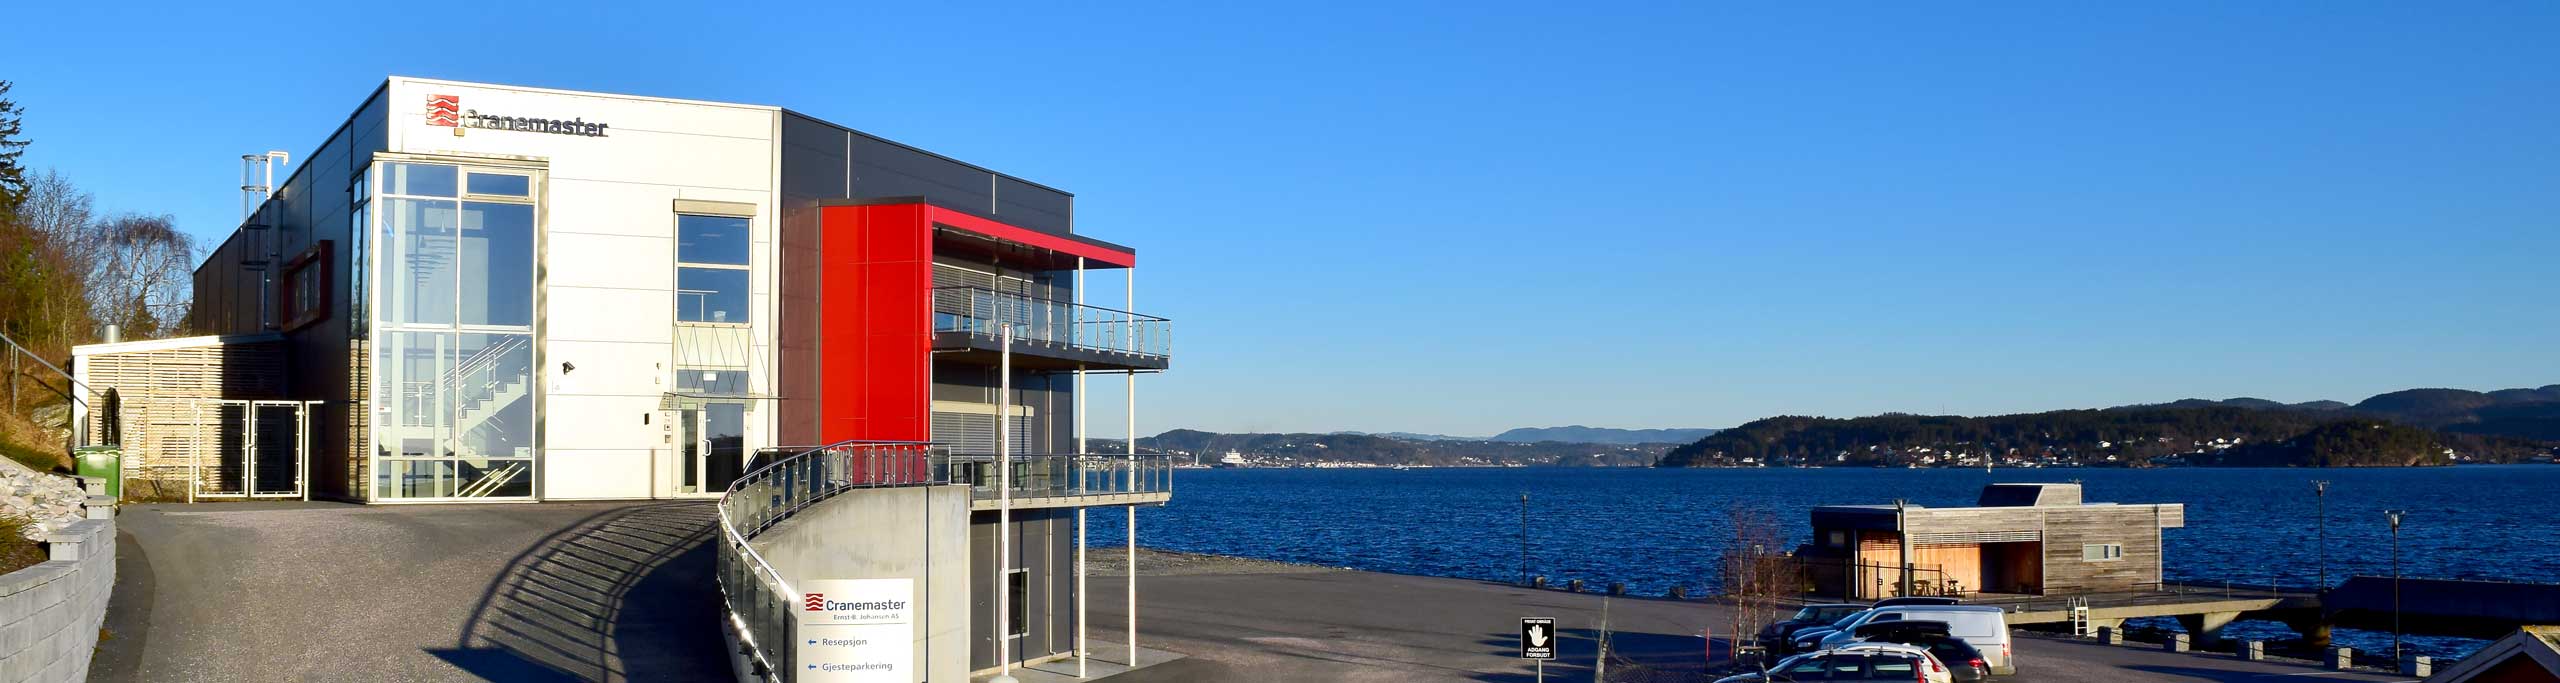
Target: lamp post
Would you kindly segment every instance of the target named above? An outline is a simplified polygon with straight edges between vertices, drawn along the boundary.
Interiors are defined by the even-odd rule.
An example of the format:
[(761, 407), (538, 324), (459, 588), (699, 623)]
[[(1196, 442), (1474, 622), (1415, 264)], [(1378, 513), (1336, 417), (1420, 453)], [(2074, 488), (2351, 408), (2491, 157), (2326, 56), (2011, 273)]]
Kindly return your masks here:
[(2390, 510), (2383, 512), (2390, 524), (2392, 543), (2391, 557), (2393, 577), (2392, 604), (2394, 637), (2392, 655), (2394, 661), (2398, 660), (2402, 653), (2402, 634), (2400, 596), (2400, 585), (2401, 573), (2399, 557), (2398, 535), (2405, 510)]
[(2323, 593), (2327, 591), (2330, 585), (2326, 577), (2326, 555), (2328, 546), (2325, 531), (2325, 491), (2330, 482), (2325, 480), (2313, 480), (2313, 484), (2318, 507), (2316, 522), (2318, 529), (2318, 552), (2319, 562), (2317, 591)]

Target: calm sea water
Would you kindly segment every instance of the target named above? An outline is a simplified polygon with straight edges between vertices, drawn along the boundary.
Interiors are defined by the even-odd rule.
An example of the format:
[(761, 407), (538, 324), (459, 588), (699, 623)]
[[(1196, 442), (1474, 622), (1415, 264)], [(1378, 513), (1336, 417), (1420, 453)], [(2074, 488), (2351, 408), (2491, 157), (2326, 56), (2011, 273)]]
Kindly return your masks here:
[[(1476, 469), (1196, 470), (1179, 472), (1172, 504), (1140, 512), (1140, 542), (1151, 547), (1338, 566), (1371, 571), (1510, 581), (1521, 576), (1521, 494), (1529, 495), (1528, 570), (1556, 581), (1625, 582), (1633, 592), (1658, 595), (1674, 584), (1696, 591), (1709, 585), (1736, 506), (1768, 511), (1796, 544), (1807, 540), (1806, 510), (1819, 505), (1888, 503), (1897, 497), (1928, 506), (1970, 506), (1984, 483), (2082, 481), (2089, 501), (2187, 503), (2187, 527), (2167, 531), (2166, 571), (2171, 579), (2311, 586), (2320, 572), (2312, 479), (2328, 479), (2328, 573), (2333, 584), (2351, 574), (2390, 575), (2390, 534), (2383, 510), (2407, 510), (2399, 540), (2404, 575), (2548, 582), (2560, 562), (2560, 518), (2538, 504), (2560, 493), (2560, 465), (2394, 469), (2007, 469), (1994, 471), (1942, 469)], [(2479, 641), (2431, 638), (2412, 641), (2434, 655), (2459, 655)], [(2366, 650), (2387, 649), (2390, 636), (2340, 631), (2339, 642)], [(1120, 543), (1114, 515), (1102, 515), (1093, 532), (1097, 546)], [(2284, 636), (2281, 625), (2243, 624), (2242, 636)]]

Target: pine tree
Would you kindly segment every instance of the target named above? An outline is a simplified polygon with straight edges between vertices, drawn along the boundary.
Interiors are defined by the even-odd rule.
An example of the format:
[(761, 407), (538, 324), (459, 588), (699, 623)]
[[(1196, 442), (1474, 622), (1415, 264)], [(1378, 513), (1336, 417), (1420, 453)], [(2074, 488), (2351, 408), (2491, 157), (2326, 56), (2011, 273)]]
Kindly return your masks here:
[(28, 188), (23, 166), (19, 159), (30, 142), (18, 138), (22, 133), (22, 109), (6, 96), (14, 84), (8, 81), (0, 81), (0, 214), (14, 214), (25, 200)]

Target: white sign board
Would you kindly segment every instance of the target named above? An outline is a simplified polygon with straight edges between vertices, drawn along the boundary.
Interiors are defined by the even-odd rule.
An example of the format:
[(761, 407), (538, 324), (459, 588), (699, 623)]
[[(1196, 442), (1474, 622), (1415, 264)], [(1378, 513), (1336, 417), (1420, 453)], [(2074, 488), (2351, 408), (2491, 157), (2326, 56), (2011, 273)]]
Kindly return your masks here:
[(913, 579), (840, 579), (808, 581), (796, 586), (802, 591), (797, 642), (797, 675), (791, 678), (801, 683), (836, 683), (911, 682), (919, 679), (913, 667)]

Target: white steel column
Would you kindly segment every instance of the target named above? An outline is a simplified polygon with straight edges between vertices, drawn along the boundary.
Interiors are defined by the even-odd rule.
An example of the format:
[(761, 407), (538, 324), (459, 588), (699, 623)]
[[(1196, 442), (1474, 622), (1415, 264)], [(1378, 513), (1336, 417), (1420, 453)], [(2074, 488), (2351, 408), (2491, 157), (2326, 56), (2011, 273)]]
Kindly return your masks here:
[[(1126, 596), (1129, 666), (1133, 669), (1138, 666), (1137, 587), (1138, 563), (1136, 537), (1137, 513), (1133, 503), (1127, 507), (1127, 524), (1126, 528), (1128, 580)], [(1137, 492), (1139, 474), (1136, 443), (1137, 435), (1135, 411), (1135, 371), (1126, 372), (1126, 435), (1125, 444), (1129, 467), (1129, 492)], [(1134, 296), (1134, 266), (1124, 271), (1127, 281), (1124, 291), (1126, 298), (1126, 311), (1135, 311)], [(1128, 340), (1135, 347), (1137, 321), (1133, 312), (1127, 315), (1128, 322)]]
[(1010, 384), (1010, 352), (1013, 335), (1012, 323), (1000, 324), (1000, 363), (999, 392), (997, 403), (996, 460), (999, 473), (999, 511), (998, 558), (995, 577), (995, 626), (996, 654), (1000, 664), (1000, 673), (990, 683), (1014, 683), (1015, 679), (1010, 676), (1010, 539), (1010, 417), (1011, 407)]
[[(1076, 676), (1083, 679), (1087, 674), (1087, 567), (1085, 557), (1088, 543), (1086, 507), (1080, 506), (1076, 510), (1075, 605), (1076, 632), (1073, 645), (1077, 663)], [(1074, 433), (1076, 458), (1080, 467), (1087, 451), (1086, 372), (1080, 364), (1074, 375), (1075, 413)], [(1078, 307), (1070, 318), (1069, 338), (1071, 344), (1078, 342), (1081, 331), (1080, 320), (1085, 292), (1085, 260), (1079, 256), (1073, 283), (1073, 301)], [(1080, 487), (1091, 474), (1079, 472)]]

